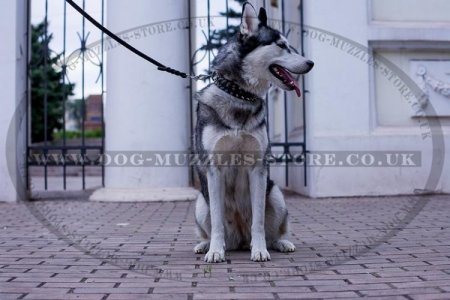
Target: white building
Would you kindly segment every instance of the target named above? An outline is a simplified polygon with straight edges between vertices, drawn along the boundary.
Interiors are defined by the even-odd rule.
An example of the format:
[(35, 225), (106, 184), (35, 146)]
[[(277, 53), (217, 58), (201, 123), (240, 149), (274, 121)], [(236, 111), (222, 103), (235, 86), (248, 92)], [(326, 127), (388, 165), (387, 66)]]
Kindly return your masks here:
[[(291, 189), (313, 197), (412, 194), (421, 190), (450, 193), (450, 163), (446, 155), (450, 153), (444, 146), (449, 144), (450, 106), (450, 13), (450, 1), (401, 0), (345, 1), (312, 0), (304, 1), (305, 45), (305, 54), (316, 63), (315, 68), (306, 78), (307, 100), (307, 143), (309, 151), (393, 151), (418, 151), (422, 165), (413, 167), (336, 167), (316, 166), (308, 169), (308, 186), (304, 187), (301, 180), (292, 180)], [(422, 104), (410, 93), (420, 95), (421, 88), (428, 92), (430, 102)], [(293, 169), (290, 174), (292, 178), (301, 178), (303, 173)], [(290, 138), (297, 139), (295, 124), (290, 131)], [(368, 58), (377, 53), (375, 68)], [(427, 83), (423, 83), (424, 68)], [(433, 83), (431, 78), (436, 78), (440, 83)], [(273, 14), (281, 14), (275, 9)]]
[[(303, 34), (301, 25), (300, 0), (284, 0), (284, 17), (291, 32), (289, 38), (293, 45), (300, 46), (302, 39), (305, 55), (315, 62), (315, 68), (305, 77), (306, 103), (306, 145), (311, 154), (307, 160), (315, 166), (307, 166), (307, 186), (302, 166), (289, 166), (289, 189), (313, 197), (413, 194), (419, 191), (450, 193), (450, 164), (445, 146), (449, 144), (450, 114), (450, 2), (445, 0), (303, 0)], [(118, 48), (107, 53), (106, 151), (133, 151), (158, 150), (185, 151), (189, 148), (190, 123), (187, 81), (161, 72), (124, 49)], [(23, 98), (26, 85), (25, 67), (26, 31), (26, 0), (8, 3), (2, 11), (0, 28), (6, 47), (1, 48), (2, 67), (0, 74), (2, 109), (0, 113), (0, 200), (13, 201), (19, 198), (14, 183), (23, 179), (23, 152), (24, 130), (19, 121), (10, 126), (14, 113)], [(101, 200), (192, 199), (196, 194), (189, 186), (189, 168), (106, 168), (105, 188), (95, 193), (94, 198)], [(133, 0), (133, 4), (118, 0), (108, 0), (107, 5), (107, 27), (117, 32), (155, 22), (182, 19), (188, 16), (188, 2), (183, 0), (169, 0), (160, 5), (144, 0)], [(189, 70), (188, 57), (179, 53), (188, 49), (189, 39), (183, 30), (166, 30), (165, 34), (153, 34), (151, 41), (144, 39), (133, 41), (133, 45), (177, 69)], [(287, 133), (289, 142), (302, 142), (304, 135), (302, 101), (289, 94), (287, 98), (288, 128)], [(272, 141), (285, 141), (284, 120), (284, 100), (282, 94), (274, 90), (270, 96), (270, 133)], [(281, 0), (265, 0), (270, 19), (283, 18)], [(404, 165), (386, 166), (386, 154), (403, 153)], [(285, 167), (272, 167), (271, 175), (282, 186), (285, 181)], [(17, 162), (12, 169), (7, 163), (12, 157)], [(207, 2), (198, 0), (197, 8)], [(262, 1), (253, 1), (255, 5), (262, 5)], [(419, 97), (425, 91), (429, 97)], [(7, 133), (15, 133), (7, 140)]]

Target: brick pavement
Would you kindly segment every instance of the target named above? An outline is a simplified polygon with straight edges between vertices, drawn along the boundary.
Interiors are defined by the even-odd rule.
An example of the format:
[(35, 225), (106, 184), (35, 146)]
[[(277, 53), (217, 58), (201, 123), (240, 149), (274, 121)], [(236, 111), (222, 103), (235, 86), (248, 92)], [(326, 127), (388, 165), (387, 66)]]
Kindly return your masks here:
[(66, 201), (42, 201), (17, 204), (0, 203), (0, 299), (109, 299), (292, 299), (373, 297), (377, 299), (450, 299), (450, 196), (416, 197), (389, 197), (312, 200), (290, 195), (287, 200), (291, 218), (291, 239), (297, 246), (297, 252), (290, 254), (271, 253), (272, 262), (254, 263), (249, 260), (250, 252), (228, 252), (226, 263), (210, 265), (203, 262), (203, 256), (193, 254), (192, 249), (197, 240), (193, 232), (193, 202), (159, 203), (101, 203), (78, 200)]

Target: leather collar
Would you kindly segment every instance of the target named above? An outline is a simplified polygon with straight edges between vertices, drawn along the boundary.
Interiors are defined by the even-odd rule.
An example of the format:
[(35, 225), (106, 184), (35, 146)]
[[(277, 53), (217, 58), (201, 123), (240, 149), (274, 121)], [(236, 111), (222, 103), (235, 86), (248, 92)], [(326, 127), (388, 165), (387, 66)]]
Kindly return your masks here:
[(234, 97), (238, 98), (244, 101), (252, 103), (257, 103), (262, 101), (264, 100), (260, 97), (254, 94), (243, 89), (238, 85), (232, 81), (229, 80), (221, 76), (217, 73), (213, 73), (211, 77), (214, 83), (218, 88)]

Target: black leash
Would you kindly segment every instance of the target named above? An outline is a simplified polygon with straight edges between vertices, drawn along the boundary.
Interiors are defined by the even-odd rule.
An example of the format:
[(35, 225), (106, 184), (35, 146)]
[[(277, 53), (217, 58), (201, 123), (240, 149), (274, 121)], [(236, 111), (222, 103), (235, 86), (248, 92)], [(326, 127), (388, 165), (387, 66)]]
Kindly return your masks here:
[(97, 22), (94, 18), (87, 13), (81, 8), (72, 0), (66, 0), (66, 2), (72, 6), (76, 10), (84, 17), (90, 21), (93, 25), (106, 34), (111, 38), (135, 54), (139, 56), (152, 64), (156, 66), (159, 71), (163, 71), (184, 78), (189, 78), (195, 80), (200, 80), (204, 81), (211, 77), (210, 75), (192, 75), (176, 70), (172, 68), (168, 67), (135, 48), (129, 44), (113, 33), (101, 24)]

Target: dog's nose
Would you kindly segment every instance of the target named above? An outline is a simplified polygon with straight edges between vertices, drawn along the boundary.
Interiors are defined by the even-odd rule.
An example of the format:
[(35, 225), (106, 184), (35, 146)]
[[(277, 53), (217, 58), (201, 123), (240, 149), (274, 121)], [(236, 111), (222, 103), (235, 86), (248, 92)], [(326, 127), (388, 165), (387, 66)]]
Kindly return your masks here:
[(312, 68), (314, 66), (314, 62), (309, 60), (305, 63), (309, 66), (308, 67)]

